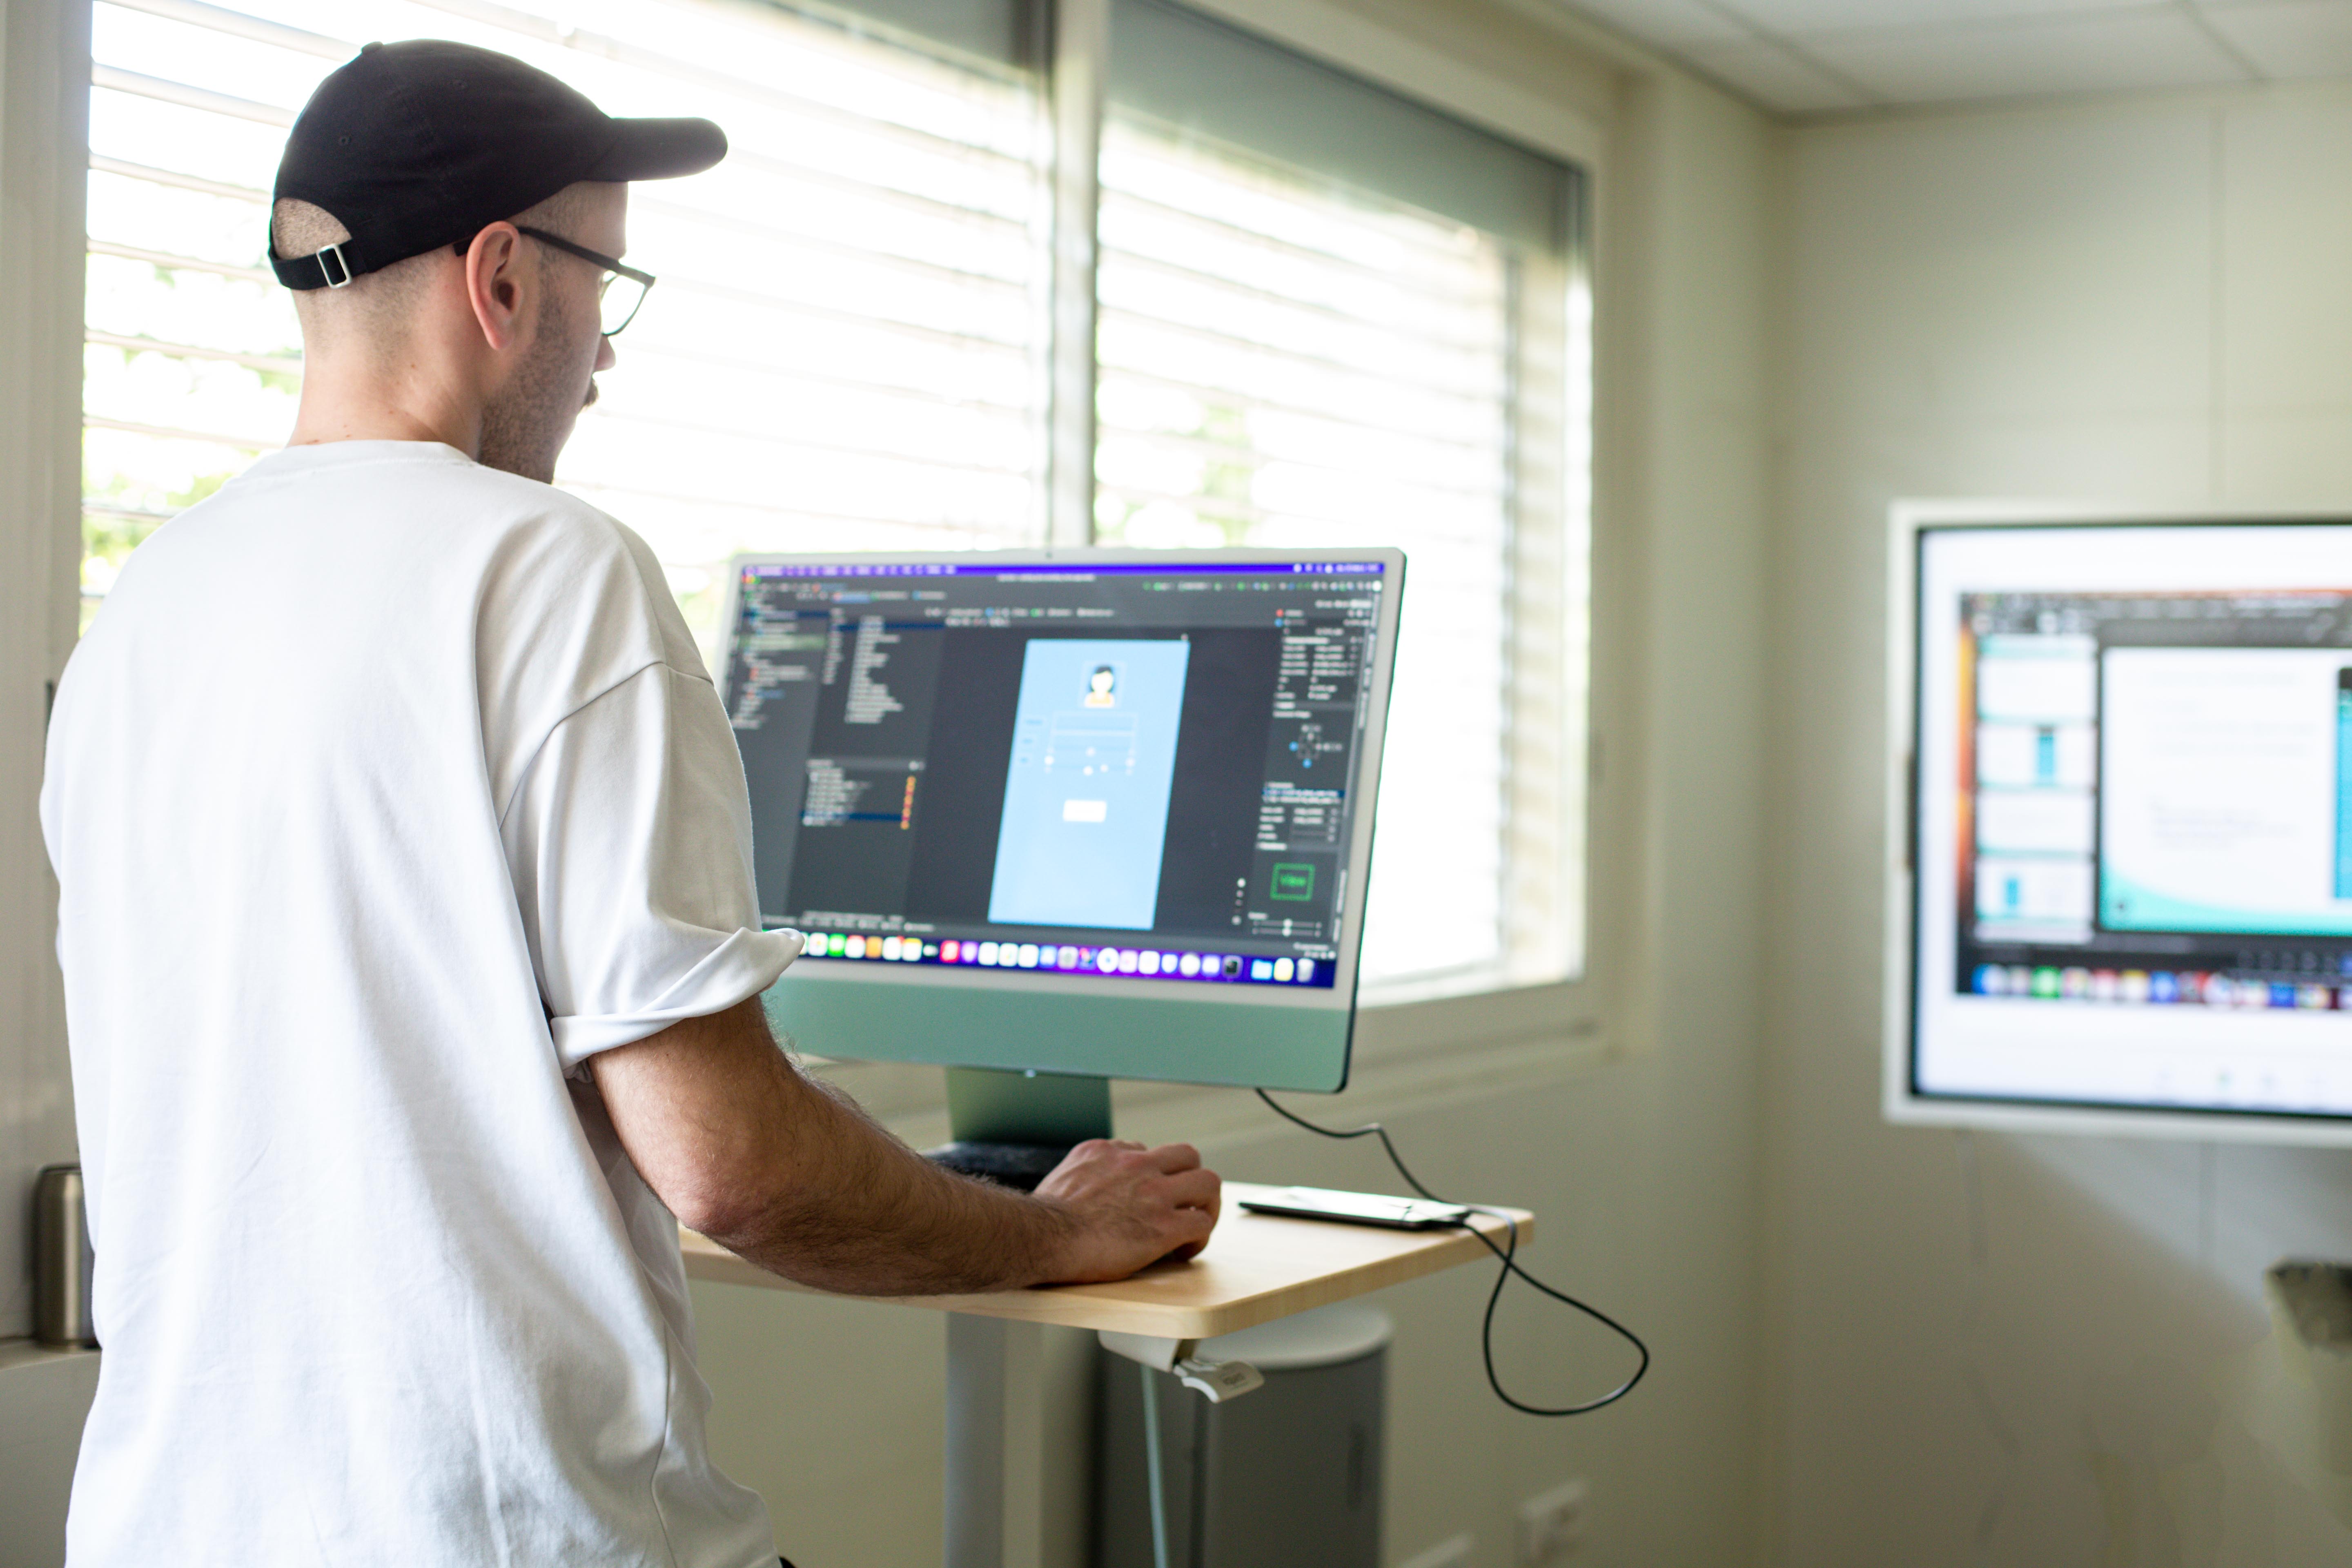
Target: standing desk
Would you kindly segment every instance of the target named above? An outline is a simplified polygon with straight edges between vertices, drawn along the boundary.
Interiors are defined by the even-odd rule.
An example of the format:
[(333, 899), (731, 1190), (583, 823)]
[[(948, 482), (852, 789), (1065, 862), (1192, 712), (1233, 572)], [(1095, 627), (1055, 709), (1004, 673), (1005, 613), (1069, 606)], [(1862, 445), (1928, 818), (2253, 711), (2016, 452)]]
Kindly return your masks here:
[[(1043, 1330), (1051, 1325), (1186, 1341), (1211, 1339), (1493, 1256), (1479, 1240), (1459, 1230), (1405, 1231), (1253, 1214), (1238, 1208), (1242, 1197), (1279, 1190), (1228, 1181), (1222, 1220), (1203, 1254), (1187, 1263), (1156, 1265), (1126, 1280), (970, 1295), (865, 1299), (882, 1304), (944, 1312), (948, 1337), (945, 1508), (947, 1568), (1039, 1568), (1042, 1549)], [(692, 1232), (681, 1238), (688, 1275), (716, 1282), (804, 1291)], [(1517, 1220), (1520, 1247), (1534, 1240), (1534, 1215), (1527, 1210), (1504, 1210)], [(1510, 1227), (1503, 1218), (1482, 1214), (1472, 1220), (1499, 1242)]]

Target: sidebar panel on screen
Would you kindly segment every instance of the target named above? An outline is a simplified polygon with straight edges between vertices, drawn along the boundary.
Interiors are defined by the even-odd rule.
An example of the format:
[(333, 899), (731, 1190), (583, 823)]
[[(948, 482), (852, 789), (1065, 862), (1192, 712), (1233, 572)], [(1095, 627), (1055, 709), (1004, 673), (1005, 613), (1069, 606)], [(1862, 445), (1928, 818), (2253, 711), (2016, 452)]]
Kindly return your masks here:
[(2352, 667), (2337, 670), (2336, 702), (2336, 769), (2334, 784), (2336, 829), (2334, 895), (2337, 900), (2352, 900)]
[(911, 869), (916, 825), (922, 808), (924, 776), (945, 635), (940, 626), (875, 610), (839, 617), (827, 642), (816, 717), (804, 762), (803, 807), (785, 903), (797, 910), (845, 911), (903, 902)]
[(834, 616), (824, 608), (798, 607), (748, 596), (739, 616), (727, 673), (730, 719), (748, 776), (761, 777), (764, 786), (750, 792), (756, 881), (761, 889), (783, 889), (795, 857), (807, 787), (804, 766), (815, 721)]

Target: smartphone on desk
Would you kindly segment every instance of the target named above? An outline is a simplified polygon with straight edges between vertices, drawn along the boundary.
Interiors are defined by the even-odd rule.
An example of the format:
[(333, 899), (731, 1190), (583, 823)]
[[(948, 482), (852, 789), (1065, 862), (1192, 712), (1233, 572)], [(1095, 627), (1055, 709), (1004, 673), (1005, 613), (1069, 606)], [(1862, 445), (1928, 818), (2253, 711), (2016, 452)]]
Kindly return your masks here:
[(1251, 1212), (1402, 1229), (1450, 1228), (1462, 1225), (1474, 1212), (1466, 1207), (1420, 1199), (1317, 1188), (1294, 1186), (1241, 1199), (1240, 1207)]

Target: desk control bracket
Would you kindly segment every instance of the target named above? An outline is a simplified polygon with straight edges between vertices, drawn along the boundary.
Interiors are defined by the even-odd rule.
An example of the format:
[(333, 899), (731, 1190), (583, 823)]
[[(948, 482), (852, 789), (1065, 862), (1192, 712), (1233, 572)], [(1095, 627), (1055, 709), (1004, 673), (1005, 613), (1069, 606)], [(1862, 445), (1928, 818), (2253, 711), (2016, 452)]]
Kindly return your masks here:
[(1197, 1355), (1199, 1342), (1103, 1331), (1097, 1335), (1104, 1348), (1151, 1369), (1171, 1373), (1185, 1386), (1195, 1390), (1213, 1403), (1222, 1403), (1263, 1387), (1264, 1375), (1245, 1362), (1213, 1360)]

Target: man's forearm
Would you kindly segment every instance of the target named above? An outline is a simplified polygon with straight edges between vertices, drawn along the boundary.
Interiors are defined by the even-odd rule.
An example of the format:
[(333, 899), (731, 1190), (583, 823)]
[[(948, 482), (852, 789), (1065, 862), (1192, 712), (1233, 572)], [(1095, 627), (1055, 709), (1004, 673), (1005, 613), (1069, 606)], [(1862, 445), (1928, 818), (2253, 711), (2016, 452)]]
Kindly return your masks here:
[(1024, 1286), (1050, 1279), (1074, 1223), (1061, 1205), (946, 1172), (920, 1156), (845, 1098), (783, 1062), (796, 1082), (783, 1089), (801, 1101), (790, 1120), (793, 1180), (770, 1203), (725, 1218), (711, 1238), (774, 1273), (824, 1290), (863, 1295), (950, 1294)]
[(683, 1223), (777, 1274), (821, 1289), (864, 1295), (963, 1293), (1042, 1283), (1119, 1279), (1161, 1257), (1197, 1253), (1215, 1226), (1220, 1184), (1192, 1148), (1091, 1141), (1079, 1146), (1031, 1197), (977, 1182), (934, 1167), (842, 1097), (808, 1079), (774, 1043), (756, 999), (591, 1058), (591, 1070), (617, 1134), (641, 1175)]

